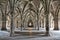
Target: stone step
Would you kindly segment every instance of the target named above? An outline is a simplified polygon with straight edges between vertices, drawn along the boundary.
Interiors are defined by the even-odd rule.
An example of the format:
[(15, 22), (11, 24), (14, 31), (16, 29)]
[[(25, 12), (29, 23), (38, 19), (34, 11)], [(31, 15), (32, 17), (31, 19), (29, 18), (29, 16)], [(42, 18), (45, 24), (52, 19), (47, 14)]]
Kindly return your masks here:
[(17, 34), (27, 36), (45, 36), (45, 32), (15, 32), (15, 34)]

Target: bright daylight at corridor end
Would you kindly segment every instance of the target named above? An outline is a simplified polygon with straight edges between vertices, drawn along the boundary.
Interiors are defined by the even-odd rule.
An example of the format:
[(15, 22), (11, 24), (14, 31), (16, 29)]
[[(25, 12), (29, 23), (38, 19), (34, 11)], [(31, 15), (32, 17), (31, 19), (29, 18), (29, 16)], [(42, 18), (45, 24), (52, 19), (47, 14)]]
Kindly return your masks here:
[(0, 0), (0, 40), (60, 40), (60, 0)]

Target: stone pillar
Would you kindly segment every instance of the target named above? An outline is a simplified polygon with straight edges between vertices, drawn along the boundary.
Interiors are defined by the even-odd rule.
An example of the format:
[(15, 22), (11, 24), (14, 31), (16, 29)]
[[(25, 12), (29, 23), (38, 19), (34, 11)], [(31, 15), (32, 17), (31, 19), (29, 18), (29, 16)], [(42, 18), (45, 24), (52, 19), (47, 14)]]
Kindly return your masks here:
[(2, 26), (1, 30), (7, 30), (6, 27), (6, 16), (2, 15)]
[(11, 19), (11, 25), (10, 32), (10, 36), (14, 36), (14, 6), (15, 0), (9, 0), (10, 5), (10, 9), (11, 13), (10, 11)]
[(18, 27), (18, 19), (16, 23), (17, 25), (17, 29)]
[(50, 0), (45, 0), (45, 11), (46, 23), (46, 27), (45, 25), (46, 29), (46, 35), (49, 35), (49, 19), (48, 14), (49, 16), (49, 10)]
[(40, 19), (39, 27), (41, 27), (41, 21)]
[(42, 26), (42, 19), (41, 21), (41, 28)]
[[(21, 16), (21, 32), (23, 27), (22, 22), (22, 14)], [(21, 13), (22, 13), (22, 12), (21, 11)]]
[(10, 30), (11, 28), (10, 32), (10, 36), (14, 36), (14, 24), (13, 15), (11, 15), (11, 26)]
[(44, 28), (44, 18), (42, 21), (42, 28)]
[(34, 25), (35, 23), (35, 30), (37, 26), (36, 27), (36, 19)]
[(44, 27), (45, 29), (46, 21), (45, 16), (44, 18)]
[(59, 30), (58, 25), (58, 16), (55, 16), (54, 19), (54, 30)]
[(48, 15), (46, 15), (46, 35), (49, 35), (49, 26)]

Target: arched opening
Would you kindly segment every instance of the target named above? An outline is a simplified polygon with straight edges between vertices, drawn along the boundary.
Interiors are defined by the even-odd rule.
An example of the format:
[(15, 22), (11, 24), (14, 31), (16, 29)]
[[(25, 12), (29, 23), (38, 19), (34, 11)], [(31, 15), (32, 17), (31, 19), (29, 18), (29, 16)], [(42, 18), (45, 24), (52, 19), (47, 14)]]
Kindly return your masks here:
[(33, 24), (31, 17), (28, 21), (28, 27), (34, 27)]
[(11, 21), (11, 20), (9, 16), (7, 16), (6, 25), (7, 30), (10, 30), (11, 25), (10, 27)]

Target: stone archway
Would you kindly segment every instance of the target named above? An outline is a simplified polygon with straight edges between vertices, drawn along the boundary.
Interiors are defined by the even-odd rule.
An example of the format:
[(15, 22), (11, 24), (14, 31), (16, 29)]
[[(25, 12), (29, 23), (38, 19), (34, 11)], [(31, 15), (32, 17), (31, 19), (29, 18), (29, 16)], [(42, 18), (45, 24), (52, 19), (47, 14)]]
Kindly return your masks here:
[(35, 27), (33, 26), (33, 22), (30, 16), (30, 19), (28, 21), (28, 27)]

